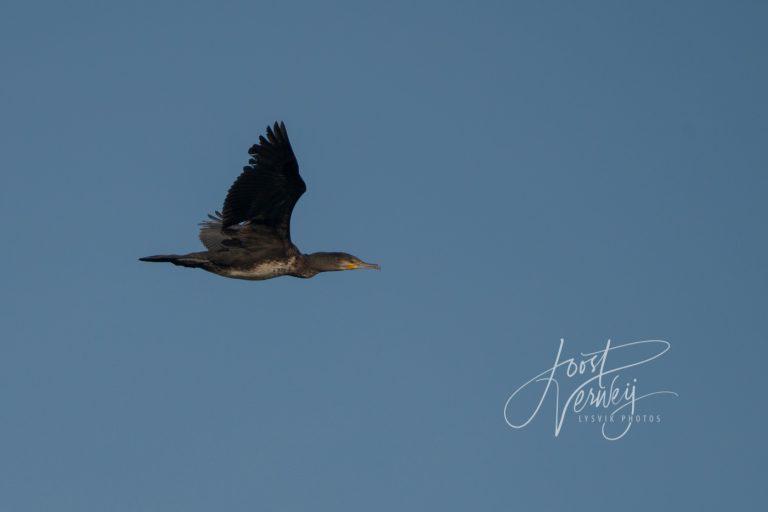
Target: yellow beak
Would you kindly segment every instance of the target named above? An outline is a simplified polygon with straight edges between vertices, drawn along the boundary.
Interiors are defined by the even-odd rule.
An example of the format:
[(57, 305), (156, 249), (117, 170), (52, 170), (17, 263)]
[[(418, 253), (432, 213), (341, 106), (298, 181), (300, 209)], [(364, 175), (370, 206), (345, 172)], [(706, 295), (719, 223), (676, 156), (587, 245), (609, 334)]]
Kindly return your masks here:
[(349, 270), (358, 269), (371, 269), (380, 270), (380, 265), (376, 264), (369, 263), (363, 262), (358, 263), (349, 263), (345, 268)]

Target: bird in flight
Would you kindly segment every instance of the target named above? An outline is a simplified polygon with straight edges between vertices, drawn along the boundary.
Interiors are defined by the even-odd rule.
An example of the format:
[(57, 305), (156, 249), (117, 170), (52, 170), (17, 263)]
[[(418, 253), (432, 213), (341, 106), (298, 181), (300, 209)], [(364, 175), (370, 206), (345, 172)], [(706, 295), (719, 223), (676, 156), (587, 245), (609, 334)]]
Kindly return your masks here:
[(142, 262), (168, 262), (178, 266), (203, 269), (224, 277), (251, 280), (263, 280), (285, 275), (302, 278), (310, 278), (322, 272), (361, 269), (381, 269), (378, 264), (367, 263), (350, 254), (342, 252), (319, 252), (304, 254), (293, 244), (290, 234), (290, 222), (293, 208), (307, 188), (299, 173), (298, 165), (283, 122), (266, 128), (266, 138), (260, 135), (259, 142), (251, 147), (249, 163), (228, 191), (222, 210), (201, 223), (199, 239), (208, 250), (181, 255), (159, 255), (140, 258)]

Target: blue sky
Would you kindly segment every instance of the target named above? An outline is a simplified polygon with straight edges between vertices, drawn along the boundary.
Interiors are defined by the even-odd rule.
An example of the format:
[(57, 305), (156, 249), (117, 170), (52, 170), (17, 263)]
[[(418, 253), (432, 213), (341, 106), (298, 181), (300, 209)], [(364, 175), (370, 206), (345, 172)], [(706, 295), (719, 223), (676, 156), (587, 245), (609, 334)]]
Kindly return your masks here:
[[(766, 357), (766, 204), (767, 122), (766, 7), (759, 2), (644, 2), (631, 5), (606, 2), (347, 2), (159, 2), (111, 3), (7, 2), (0, 17), (0, 151), (0, 207), (5, 223), (0, 294), (0, 509), (17, 511), (390, 510), (550, 510), (747, 509), (765, 499), (762, 375)], [(294, 211), (292, 237), (303, 251), (342, 250), (382, 265), (383, 271), (333, 273), (306, 280), (283, 278), (259, 283), (224, 279), (201, 271), (138, 263), (140, 255), (198, 250), (196, 223), (218, 207), (266, 124), (284, 119), (309, 189)], [(570, 354), (599, 350), (606, 340), (668, 339), (671, 351), (641, 370), (643, 389), (673, 389), (680, 397), (647, 403), (664, 421), (635, 427), (626, 438), (608, 443), (596, 427), (568, 418), (559, 437), (552, 432), (552, 400), (527, 428), (513, 431), (503, 420), (503, 403), (517, 387), (551, 364), (561, 337)]]

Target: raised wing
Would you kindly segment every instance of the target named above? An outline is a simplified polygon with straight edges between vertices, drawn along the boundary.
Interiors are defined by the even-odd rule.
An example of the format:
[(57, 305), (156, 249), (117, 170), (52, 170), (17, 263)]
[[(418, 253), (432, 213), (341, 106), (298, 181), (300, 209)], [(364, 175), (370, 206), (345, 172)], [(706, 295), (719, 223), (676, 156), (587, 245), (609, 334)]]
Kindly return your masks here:
[[(290, 242), (290, 221), (293, 208), (300, 197), (306, 190), (306, 186), (299, 173), (298, 164), (290, 144), (285, 126), (282, 122), (266, 129), (266, 138), (260, 135), (259, 143), (252, 146), (249, 151), (251, 158), (248, 165), (229, 189), (222, 212), (221, 228), (224, 232), (221, 236), (225, 237), (229, 227), (248, 221), (241, 229), (248, 228), (265, 236), (270, 233), (275, 237)], [(201, 240), (207, 245), (206, 241), (201, 230)]]

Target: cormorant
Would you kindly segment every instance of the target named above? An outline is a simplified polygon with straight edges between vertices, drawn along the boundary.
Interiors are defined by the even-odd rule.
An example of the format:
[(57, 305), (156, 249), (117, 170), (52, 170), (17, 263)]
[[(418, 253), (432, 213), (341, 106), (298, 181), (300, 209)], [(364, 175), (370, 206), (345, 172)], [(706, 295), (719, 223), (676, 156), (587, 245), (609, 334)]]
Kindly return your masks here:
[(293, 208), (306, 189), (284, 124), (276, 122), (273, 127), (266, 127), (266, 138), (259, 135), (259, 142), (251, 147), (249, 163), (229, 189), (221, 212), (217, 211), (201, 224), (199, 239), (208, 250), (181, 255), (159, 255), (140, 258), (143, 262), (169, 262), (179, 266), (198, 268), (229, 278), (253, 280), (263, 280), (285, 275), (309, 279), (321, 272), (360, 269), (380, 269), (379, 265), (365, 262), (350, 254), (341, 252), (319, 252), (303, 255), (292, 242), (290, 235), (290, 221)]

